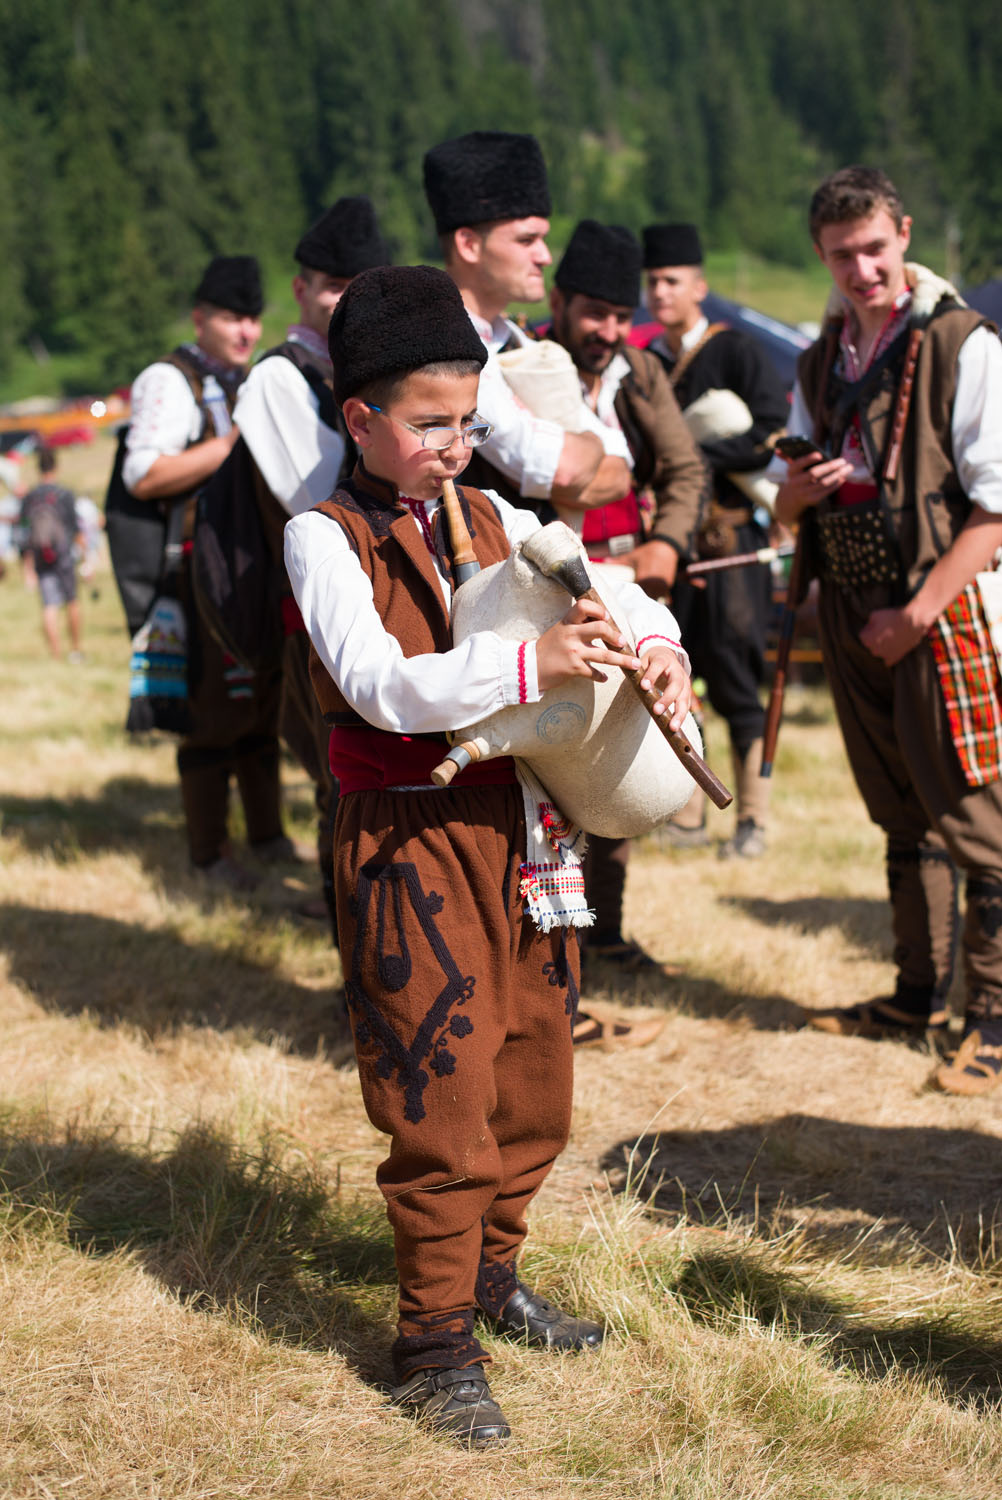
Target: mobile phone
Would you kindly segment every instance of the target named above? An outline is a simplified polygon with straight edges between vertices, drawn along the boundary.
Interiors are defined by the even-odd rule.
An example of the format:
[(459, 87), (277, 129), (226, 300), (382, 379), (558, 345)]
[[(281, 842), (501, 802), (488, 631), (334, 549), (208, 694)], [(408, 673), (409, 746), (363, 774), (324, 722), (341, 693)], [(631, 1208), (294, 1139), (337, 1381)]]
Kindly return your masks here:
[(819, 454), (818, 463), (829, 457), (822, 445), (809, 438), (798, 435), (783, 435), (776, 439), (774, 446), (775, 451), (787, 459), (798, 459), (814, 453)]

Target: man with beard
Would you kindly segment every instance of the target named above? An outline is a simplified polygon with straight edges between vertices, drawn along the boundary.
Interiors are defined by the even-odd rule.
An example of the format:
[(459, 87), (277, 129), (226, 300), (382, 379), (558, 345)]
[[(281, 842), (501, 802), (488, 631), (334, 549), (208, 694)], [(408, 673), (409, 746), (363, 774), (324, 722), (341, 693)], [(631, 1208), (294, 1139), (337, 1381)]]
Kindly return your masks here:
[[(247, 363), (260, 336), (263, 299), (257, 261), (251, 256), (215, 257), (197, 287), (192, 315), (196, 338), (143, 370), (132, 386), (132, 413), (122, 473), (125, 485), (137, 499), (185, 509), (183, 535), (186, 545), (193, 536), (196, 492), (228, 457), (239, 435), (231, 420), (236, 393), (247, 373)], [(258, 878), (235, 858), (226, 825), (230, 778), (235, 778), (245, 813), (248, 841), (255, 856), (266, 863), (292, 856), (293, 846), (282, 830), (277, 727), (280, 686), (279, 673), (249, 675), (228, 658), (202, 623), (192, 598), (186, 546), (180, 585), (187, 619), (189, 729), (179, 744), (177, 757), (191, 863), (209, 879), (232, 889), (250, 890)]]
[[(688, 557), (699, 524), (707, 473), (657, 357), (625, 343), (640, 296), (642, 247), (628, 229), (587, 219), (577, 225), (557, 270), (551, 298), (552, 324), (550, 336), (568, 350), (579, 373), (584, 401), (604, 425), (623, 434), (631, 452), (632, 480), (628, 493), (604, 506), (590, 508), (583, 517), (582, 538), (591, 560), (631, 565), (641, 585), (657, 596), (671, 592), (680, 560)], [(588, 933), (584, 954), (632, 973), (663, 968), (638, 945), (622, 934), (622, 909), (629, 841), (592, 837), (584, 868), (588, 898), (596, 913), (595, 927)], [(643, 523), (641, 492), (649, 493), (655, 510), (649, 532)]]

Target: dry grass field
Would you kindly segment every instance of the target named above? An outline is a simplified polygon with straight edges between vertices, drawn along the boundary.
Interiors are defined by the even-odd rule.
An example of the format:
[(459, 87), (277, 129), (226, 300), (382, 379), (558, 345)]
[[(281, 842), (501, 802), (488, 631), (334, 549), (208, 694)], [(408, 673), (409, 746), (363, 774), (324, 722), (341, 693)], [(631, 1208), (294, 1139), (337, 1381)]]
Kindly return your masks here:
[[(394, 1305), (392, 1254), (372, 1176), (384, 1146), (362, 1112), (337, 1002), (339, 968), (320, 925), (297, 918), (296, 905), (319, 888), (309, 867), (271, 871), (252, 899), (211, 896), (186, 869), (171, 745), (125, 742), (126, 642), (110, 577), (85, 605), (86, 664), (75, 668), (45, 656), (35, 600), (12, 571), (0, 586), (3, 701), (0, 741), (0, 1494), (3, 1500), (404, 1500), (801, 1500), (977, 1500), (1002, 1493), (1002, 1094), (965, 1102), (929, 1090), (933, 1056), (923, 1048), (840, 1040), (798, 1029), (798, 1008), (878, 993), (891, 976), (881, 849), (850, 784), (823, 689), (795, 694), (780, 746), (770, 853), (747, 866), (638, 843), (628, 878), (628, 927), (651, 950), (684, 966), (683, 978), (591, 991), (668, 1021), (649, 1049), (579, 1056), (573, 1142), (537, 1201), (524, 1269), (530, 1281), (584, 1314), (605, 1313), (610, 1337), (594, 1357), (553, 1357), (492, 1338), (492, 1383), (516, 1433), (507, 1449), (473, 1456), (437, 1441), (385, 1405)], [(310, 787), (291, 762), (284, 768), (291, 831), (310, 836)], [(726, 773), (720, 729), (711, 727), (710, 758)]]

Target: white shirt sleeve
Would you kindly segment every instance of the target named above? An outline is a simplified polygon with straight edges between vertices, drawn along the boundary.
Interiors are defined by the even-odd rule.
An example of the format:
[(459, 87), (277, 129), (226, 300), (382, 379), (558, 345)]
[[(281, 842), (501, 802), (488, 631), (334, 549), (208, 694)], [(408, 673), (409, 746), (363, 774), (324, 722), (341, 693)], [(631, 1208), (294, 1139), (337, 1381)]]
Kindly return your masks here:
[[(525, 498), (549, 498), (566, 435), (560, 424), (534, 416), (518, 399), (505, 379), (496, 355), (492, 351), (480, 377), (478, 411), (495, 429), (482, 450), (486, 458), (510, 480)], [(582, 400), (581, 429), (596, 433), (606, 453), (631, 462), (628, 445), (623, 432), (606, 426)]]
[(328, 499), (336, 486), (345, 451), (343, 436), (318, 418), (319, 400), (303, 375), (289, 359), (275, 355), (254, 366), (241, 387), (233, 417), (269, 490), (292, 516)]
[[(507, 642), (491, 631), (478, 632), (448, 652), (405, 657), (396, 638), (387, 632), (374, 606), (372, 588), (340, 525), (321, 512), (310, 511), (292, 519), (285, 529), (285, 559), (289, 578), (311, 640), (330, 675), (353, 708), (371, 725), (396, 733), (436, 733), (472, 724), (501, 708), (540, 700), (534, 643)], [(663, 634), (677, 642), (679, 632), (670, 613), (633, 586), (622, 596), (631, 626), (639, 634)], [(539, 528), (538, 518), (491, 495), (512, 546)], [(449, 599), (449, 583), (439, 577), (446, 603)]]
[[(812, 437), (814, 429), (814, 421), (807, 409), (800, 382), (798, 377), (793, 388), (789, 412), (786, 424), (786, 430), (790, 435)], [(781, 485), (787, 477), (788, 469), (787, 462), (775, 453), (769, 463), (760, 473), (765, 477)]]
[(143, 479), (157, 458), (164, 455), (173, 456), (181, 453), (200, 438), (203, 427), (203, 416), (186, 378), (176, 366), (158, 361), (149, 366), (138, 375), (131, 389), (131, 417), (123, 468), (123, 481), (130, 490)]
[(987, 327), (979, 327), (970, 334), (960, 349), (957, 364), (957, 383), (951, 425), (954, 460), (963, 490), (972, 501), (992, 514), (1002, 514), (1002, 340)]
[(520, 403), (505, 379), (496, 355), (491, 353), (479, 378), (478, 413), (495, 428), (491, 437), (481, 450), (487, 459), (528, 498), (548, 498), (559, 462), (565, 434), (557, 423), (536, 417)]

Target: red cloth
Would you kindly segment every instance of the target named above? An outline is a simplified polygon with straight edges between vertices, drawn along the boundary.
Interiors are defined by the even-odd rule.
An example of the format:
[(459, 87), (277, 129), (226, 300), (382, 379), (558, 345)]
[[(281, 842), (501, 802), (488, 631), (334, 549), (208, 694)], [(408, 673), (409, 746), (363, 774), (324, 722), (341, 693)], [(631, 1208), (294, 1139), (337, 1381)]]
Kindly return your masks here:
[[(426, 739), (394, 734), (371, 727), (336, 727), (331, 731), (329, 751), (331, 772), (337, 777), (342, 795), (353, 791), (378, 790), (399, 785), (431, 785), (431, 772), (444, 758), (449, 748), (444, 739)], [(505, 785), (516, 782), (514, 762), (509, 756), (473, 763), (454, 778), (452, 786)]]
[(871, 483), (859, 483), (850, 481), (842, 484), (837, 493), (835, 500), (836, 507), (845, 508), (871, 502), (877, 498), (878, 493), (877, 486)]
[(304, 621), (295, 599), (292, 595), (284, 595), (281, 600), (281, 607), (283, 627), (283, 632), (286, 637), (299, 633), (305, 633), (306, 629)]
[(973, 583), (967, 585), (933, 624), (928, 636), (936, 664), (952, 738), (969, 787), (983, 786), (1002, 778), (1002, 699), (999, 662), (996, 657), (977, 586)]
[(585, 511), (582, 527), (582, 540), (586, 544), (604, 541), (614, 537), (637, 534), (641, 529), (639, 503), (635, 491), (630, 491), (624, 498)]

